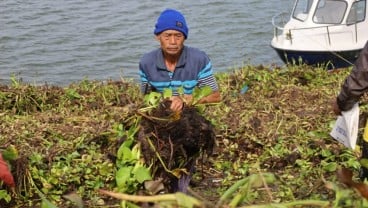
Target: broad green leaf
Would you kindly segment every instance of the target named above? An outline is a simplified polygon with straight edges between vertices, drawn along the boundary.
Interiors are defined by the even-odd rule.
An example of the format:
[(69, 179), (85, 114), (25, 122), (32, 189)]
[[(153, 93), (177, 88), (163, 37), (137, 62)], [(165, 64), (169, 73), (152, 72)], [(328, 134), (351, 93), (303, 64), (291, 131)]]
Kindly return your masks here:
[(19, 155), (18, 156), (18, 151), (15, 147), (14, 145), (11, 145), (5, 149), (2, 153), (3, 156), (5, 160), (9, 161), (17, 159)]
[(212, 92), (212, 88), (209, 86), (205, 86), (201, 88), (200, 91), (199, 97), (202, 98), (207, 96), (211, 94)]
[(127, 162), (131, 161), (135, 159), (133, 156), (132, 152), (129, 148), (123, 147), (122, 150), (122, 155), (121, 159), (125, 162)]
[(129, 154), (130, 153), (126, 153), (130, 151), (130, 149), (123, 144), (122, 144), (119, 148), (117, 152), (117, 158), (120, 160), (122, 160), (125, 154)]
[(192, 94), (193, 96), (193, 104), (195, 104), (200, 100), (205, 97), (211, 94), (212, 92), (212, 91), (211, 87), (207, 86), (201, 88), (195, 87)]
[(147, 105), (154, 106), (158, 104), (161, 98), (161, 94), (157, 92), (152, 92), (148, 94), (144, 97), (144, 100)]
[(329, 163), (322, 168), (325, 170), (331, 172), (333, 172), (337, 170), (337, 163), (335, 162), (331, 162)]
[(147, 168), (142, 166), (135, 169), (135, 172), (134, 172), (136, 180), (140, 183), (142, 183), (147, 180), (151, 180), (152, 178), (150, 174), (150, 170)]
[(129, 139), (129, 140), (124, 141), (122, 145), (123, 146), (129, 148), (130, 148), (133, 143), (133, 140)]
[(66, 91), (66, 94), (69, 99), (80, 99), (81, 97), (81, 96), (75, 89), (71, 89), (69, 87)]
[(116, 173), (116, 177), (115, 175), (117, 186), (120, 188), (124, 188), (127, 183), (127, 182), (131, 176), (132, 167), (124, 167), (120, 168)]
[(0, 190), (0, 200), (5, 200), (5, 202), (10, 202), (11, 201), (11, 197), (9, 193), (5, 190)]
[(134, 141), (128, 140), (127, 140), (120, 146), (117, 152), (117, 158), (123, 162), (128, 162), (133, 160), (136, 159), (132, 154), (132, 150), (131, 152), (130, 147), (133, 142)]
[(18, 151), (15, 147), (14, 145), (11, 145), (5, 149), (2, 153), (3, 159), (7, 161), (11, 161), (17, 159), (19, 155), (18, 156)]

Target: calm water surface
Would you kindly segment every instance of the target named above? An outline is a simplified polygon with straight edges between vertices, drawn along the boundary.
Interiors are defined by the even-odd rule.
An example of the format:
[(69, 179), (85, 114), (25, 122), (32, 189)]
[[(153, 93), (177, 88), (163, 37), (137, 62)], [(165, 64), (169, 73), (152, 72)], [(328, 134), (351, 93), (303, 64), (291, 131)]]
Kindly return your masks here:
[(205, 50), (212, 60), (215, 71), (227, 71), (246, 64), (283, 65), (270, 46), (273, 31), (271, 23), (272, 16), (280, 12), (289, 10), (294, 1), (288, 0), (240, 0), (224, 1), (192, 0), (182, 1), (176, 0), (166, 1), (100, 0), (36, 0), (32, 1), (8, 0), (1, 0), (0, 5), (0, 84), (8, 83), (12, 75), (34, 84), (43, 84), (66, 85), (83, 79), (98, 80), (129, 78), (138, 79), (138, 62), (142, 54), (160, 46), (154, 39), (153, 32), (155, 22), (160, 12), (166, 8), (175, 8), (184, 13), (189, 27), (189, 35), (185, 44)]

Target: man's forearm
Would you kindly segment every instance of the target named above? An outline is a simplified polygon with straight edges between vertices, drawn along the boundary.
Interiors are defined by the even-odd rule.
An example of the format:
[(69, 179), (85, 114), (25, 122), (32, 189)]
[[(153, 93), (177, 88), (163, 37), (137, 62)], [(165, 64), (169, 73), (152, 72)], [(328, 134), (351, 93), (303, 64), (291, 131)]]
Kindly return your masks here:
[(200, 103), (216, 103), (221, 101), (221, 95), (219, 91), (215, 91), (217, 92), (214, 92), (211, 94), (203, 98), (198, 102)]

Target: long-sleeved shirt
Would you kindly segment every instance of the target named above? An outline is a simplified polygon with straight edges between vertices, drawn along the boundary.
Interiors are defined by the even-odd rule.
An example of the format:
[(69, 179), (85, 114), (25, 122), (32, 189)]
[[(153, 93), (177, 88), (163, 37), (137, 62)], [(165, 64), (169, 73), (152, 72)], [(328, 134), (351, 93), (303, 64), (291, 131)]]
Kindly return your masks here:
[(360, 98), (364, 93), (368, 92), (368, 41), (365, 46), (362, 50), (357, 60), (356, 61), (352, 70), (348, 77), (345, 80), (341, 88), (341, 90), (337, 98), (337, 103), (341, 111), (345, 111), (350, 110), (356, 102), (358, 102)]
[(183, 50), (175, 69), (173, 72), (167, 70), (164, 59), (162, 49), (156, 49), (144, 55), (143, 56), (140, 61), (139, 66), (141, 82), (141, 91), (145, 94), (153, 90), (154, 91), (162, 92), (166, 88), (173, 90), (173, 95), (178, 95), (178, 89), (183, 86), (184, 94), (192, 94), (193, 89), (196, 87), (210, 86), (213, 91), (218, 91), (218, 85), (214, 77), (211, 62), (208, 56), (204, 52), (192, 47), (184, 46)]

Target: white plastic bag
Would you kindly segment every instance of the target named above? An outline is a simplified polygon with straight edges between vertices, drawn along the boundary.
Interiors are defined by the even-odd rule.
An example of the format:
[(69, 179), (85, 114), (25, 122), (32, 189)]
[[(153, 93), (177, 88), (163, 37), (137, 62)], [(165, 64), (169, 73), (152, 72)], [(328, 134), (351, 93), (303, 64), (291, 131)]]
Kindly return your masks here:
[(343, 111), (341, 116), (338, 116), (338, 117), (334, 126), (330, 134), (332, 137), (341, 143), (345, 145), (345, 146), (354, 150), (355, 148), (357, 139), (359, 122), (359, 106), (357, 102), (350, 111)]

